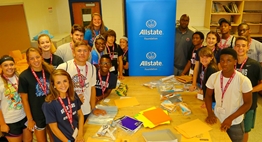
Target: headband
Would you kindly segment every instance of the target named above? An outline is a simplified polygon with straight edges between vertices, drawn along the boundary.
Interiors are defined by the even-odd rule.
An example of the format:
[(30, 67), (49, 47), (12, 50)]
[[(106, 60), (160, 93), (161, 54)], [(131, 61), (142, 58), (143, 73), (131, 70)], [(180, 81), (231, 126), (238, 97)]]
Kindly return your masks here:
[(126, 37), (122, 37), (119, 39), (123, 39), (127, 41), (128, 43), (128, 38)]
[(6, 57), (2, 57), (0, 60), (0, 66), (3, 62), (8, 61), (13, 61), (14, 63), (14, 59), (10, 56), (4, 56)]

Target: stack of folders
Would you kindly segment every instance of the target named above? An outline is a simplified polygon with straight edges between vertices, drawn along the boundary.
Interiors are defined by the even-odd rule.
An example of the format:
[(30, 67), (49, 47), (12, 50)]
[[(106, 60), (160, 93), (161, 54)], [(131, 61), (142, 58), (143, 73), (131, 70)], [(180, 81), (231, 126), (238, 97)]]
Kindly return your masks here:
[(118, 125), (121, 128), (126, 131), (130, 133), (134, 133), (141, 127), (143, 123), (140, 121), (135, 119), (128, 116), (124, 116), (114, 121), (118, 124)]
[(144, 127), (153, 128), (159, 125), (166, 124), (170, 124), (170, 122), (171, 118), (169, 116), (167, 111), (160, 109), (162, 108), (151, 107), (151, 108), (144, 110), (135, 115), (135, 118), (143, 122)]

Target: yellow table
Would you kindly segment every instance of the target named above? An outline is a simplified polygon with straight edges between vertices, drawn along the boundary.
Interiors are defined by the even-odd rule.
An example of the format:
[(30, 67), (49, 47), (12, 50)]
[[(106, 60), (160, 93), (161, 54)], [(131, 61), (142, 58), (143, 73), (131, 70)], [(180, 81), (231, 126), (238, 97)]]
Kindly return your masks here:
[[(142, 136), (142, 132), (147, 132), (153, 130), (169, 129), (175, 134), (179, 134), (173, 127), (187, 122), (195, 119), (199, 119), (203, 122), (207, 116), (206, 109), (199, 107), (204, 103), (196, 98), (196, 94), (187, 92), (181, 93), (183, 100), (188, 106), (191, 110), (193, 114), (187, 115), (189, 116), (182, 115), (182, 113), (178, 111), (170, 113), (169, 115), (172, 119), (171, 124), (158, 126), (152, 129), (142, 127), (142, 128), (132, 135), (125, 133), (121, 130), (116, 130), (116, 135), (115, 133), (116, 138), (121, 139), (128, 139), (128, 142), (141, 142), (145, 141)], [(160, 96), (157, 89), (151, 89), (147, 87), (142, 86), (142, 84), (151, 81), (160, 79), (162, 77), (125, 77), (125, 79), (120, 81), (128, 85), (129, 90), (128, 91), (128, 97), (136, 97), (140, 105), (132, 107), (120, 108), (116, 117), (119, 118), (125, 115), (132, 116), (132, 117), (140, 111), (144, 110), (153, 106), (158, 107), (160, 106)], [(221, 127), (219, 122), (211, 126), (213, 130), (209, 131), (213, 142), (232, 142), (226, 132), (221, 132), (219, 128)], [(93, 136), (98, 130), (101, 126), (97, 125), (91, 125), (86, 123), (84, 127), (85, 133), (85, 139)], [(110, 99), (109, 105), (115, 105), (114, 100), (119, 98), (115, 92), (116, 91), (112, 91), (112, 92), (108, 98)], [(196, 127), (191, 129), (197, 129)]]

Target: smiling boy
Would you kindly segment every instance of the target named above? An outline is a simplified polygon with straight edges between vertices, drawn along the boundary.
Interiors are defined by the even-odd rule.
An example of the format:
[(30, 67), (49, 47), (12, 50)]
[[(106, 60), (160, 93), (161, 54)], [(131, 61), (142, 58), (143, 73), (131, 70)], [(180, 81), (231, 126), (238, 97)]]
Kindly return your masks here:
[(102, 55), (99, 63), (99, 67), (100, 67), (98, 71), (97, 70), (96, 86), (95, 84), (96, 90), (96, 102), (98, 102), (107, 97), (108, 97), (112, 90), (112, 89), (116, 88), (117, 81), (117, 77), (114, 73), (110, 72), (109, 71), (110, 67), (112, 66), (112, 62), (108, 54), (104, 54), (106, 55)]
[[(235, 66), (237, 62), (237, 54), (235, 50), (231, 48), (226, 48), (221, 50), (220, 59), (220, 63), (222, 70), (211, 75), (208, 80), (206, 84), (206, 94), (205, 101), (208, 114), (206, 121), (207, 123), (212, 124), (216, 123), (217, 117), (221, 123), (221, 128), (220, 126), (221, 131), (226, 131), (230, 138), (234, 142), (240, 142), (243, 140), (244, 132), (244, 126), (243, 121), (244, 115), (249, 109), (252, 103), (252, 85), (250, 81), (247, 77), (243, 75), (239, 72), (235, 70)], [(213, 113), (212, 109), (212, 94), (214, 90), (216, 103), (215, 108)]]
[(241, 38), (241, 36), (237, 38), (236, 39), (234, 50), (237, 52), (237, 57), (238, 61), (236, 65), (236, 69), (244, 75), (248, 77), (250, 80), (254, 89), (253, 88), (252, 99), (252, 104), (250, 109), (246, 112), (244, 120), (245, 131), (244, 140), (243, 142), (247, 142), (248, 138), (248, 132), (250, 132), (252, 128), (254, 128), (256, 112), (257, 104), (257, 100), (258, 92), (255, 90), (262, 87), (257, 86), (260, 81), (261, 83), (262, 79), (262, 73), (261, 68), (259, 62), (256, 61), (248, 57), (247, 53), (249, 49), (249, 43), (247, 38), (242, 36)]

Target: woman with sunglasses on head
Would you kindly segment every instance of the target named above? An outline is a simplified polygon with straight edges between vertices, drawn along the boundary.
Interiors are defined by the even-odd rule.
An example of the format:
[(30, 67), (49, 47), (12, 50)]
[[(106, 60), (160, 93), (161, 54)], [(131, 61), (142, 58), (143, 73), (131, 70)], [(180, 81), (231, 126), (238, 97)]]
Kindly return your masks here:
[[(84, 142), (83, 132), (84, 122), (84, 117), (81, 108), (82, 103), (74, 91), (74, 86), (71, 78), (69, 74), (65, 70), (61, 69), (57, 69), (51, 74), (50, 81), (51, 85), (50, 86), (50, 94), (48, 94), (42, 107), (44, 113), (46, 118), (46, 122), (49, 126), (52, 131), (53, 136), (55, 142), (61, 142), (59, 141), (68, 142)], [(75, 138), (72, 134), (76, 133)]]
[(105, 38), (101, 35), (97, 35), (94, 41), (93, 47), (91, 53), (91, 64), (95, 65), (95, 66), (98, 70), (99, 65), (98, 67), (99, 61), (102, 55), (107, 54), (107, 52), (105, 48), (105, 42), (106, 44)]
[(0, 59), (0, 65), (2, 72), (1, 71), (0, 86), (0, 119), (1, 131), (5, 137), (6, 137), (9, 142), (29, 142), (32, 140), (32, 136), (30, 131), (26, 128), (25, 123), (27, 120), (21, 100), (20, 96), (18, 93), (18, 74), (16, 70), (14, 59), (11, 56), (5, 55)]
[(96, 36), (100, 34), (102, 35), (103, 34), (109, 29), (105, 26), (101, 16), (99, 13), (94, 13), (92, 16), (92, 18), (90, 24), (88, 25), (84, 35), (84, 41), (85, 39), (88, 43), (90, 47), (93, 47), (93, 43)]
[(41, 34), (38, 38), (38, 46), (42, 52), (42, 56), (45, 62), (49, 63), (49, 64), (54, 66), (56, 68), (59, 64), (63, 63), (63, 62), (62, 58), (56, 55), (52, 54), (51, 50), (52, 44), (50, 37), (46, 34)]
[[(43, 103), (44, 103), (46, 95), (49, 94), (49, 79), (50, 73), (54, 70), (53, 66), (50, 65), (46, 63), (43, 59), (41, 50), (38, 48), (31, 47), (27, 49), (26, 53), (27, 61), (29, 65), (28, 69), (27, 69), (20, 74), (19, 79), (19, 84), (18, 91), (20, 94), (22, 99), (22, 103), (27, 117), (27, 128), (31, 131), (35, 133), (37, 141), (40, 142), (47, 142), (46, 133), (51, 131), (48, 128), (46, 132), (46, 126), (45, 117), (41, 108)], [(50, 141), (52, 142), (52, 138), (50, 135)]]

